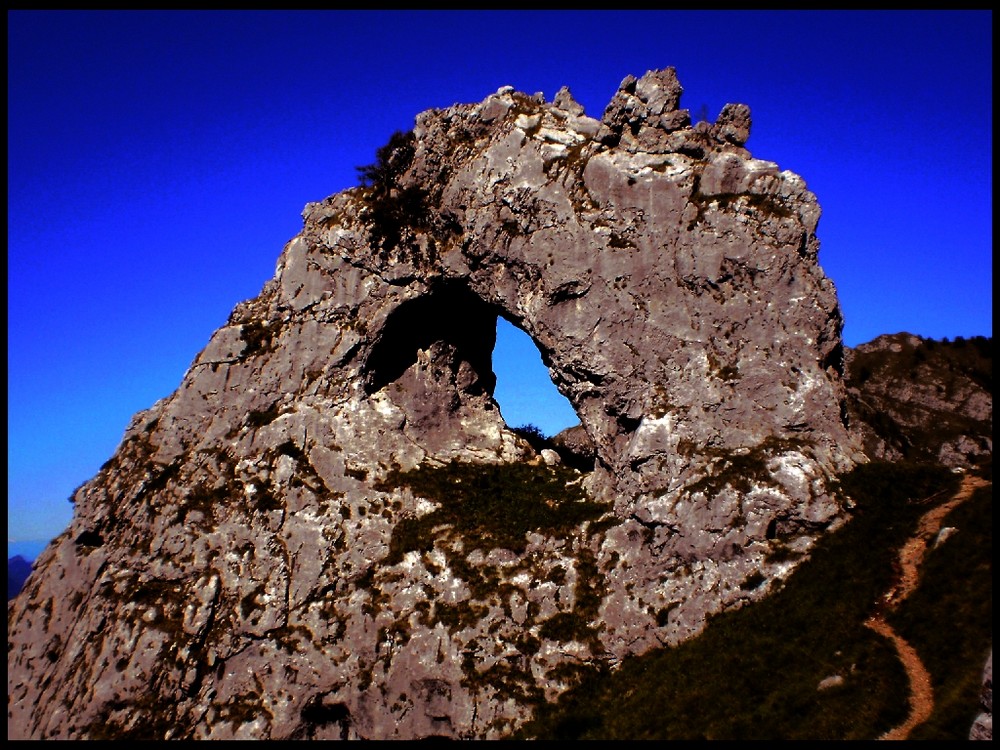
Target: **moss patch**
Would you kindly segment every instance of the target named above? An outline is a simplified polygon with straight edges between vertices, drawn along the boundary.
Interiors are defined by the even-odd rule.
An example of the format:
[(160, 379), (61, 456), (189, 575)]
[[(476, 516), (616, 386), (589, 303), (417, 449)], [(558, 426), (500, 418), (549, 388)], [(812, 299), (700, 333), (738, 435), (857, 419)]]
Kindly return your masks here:
[[(727, 485), (742, 493), (749, 493), (753, 488), (755, 483), (764, 483), (770, 480), (768, 464), (772, 458), (783, 453), (794, 450), (802, 450), (804, 443), (794, 439), (783, 439), (770, 436), (746, 453), (723, 453), (717, 450), (704, 449), (703, 453), (710, 456), (715, 456), (720, 459), (708, 475), (690, 485), (687, 489), (689, 493), (702, 492), (710, 496), (717, 494)], [(678, 452), (693, 449), (688, 445)]]

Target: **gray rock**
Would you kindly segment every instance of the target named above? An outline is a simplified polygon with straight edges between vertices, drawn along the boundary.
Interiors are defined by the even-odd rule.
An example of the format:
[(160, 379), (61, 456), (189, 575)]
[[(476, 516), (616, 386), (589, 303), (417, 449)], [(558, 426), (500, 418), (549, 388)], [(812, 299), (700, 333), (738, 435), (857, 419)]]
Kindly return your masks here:
[(561, 463), (561, 459), (558, 453), (554, 450), (548, 448), (541, 450), (540, 455), (546, 465), (553, 466)]
[(582, 471), (593, 471), (596, 455), (595, 446), (581, 424), (566, 429), (551, 438), (551, 442), (563, 462)]
[[(834, 288), (817, 264), (819, 206), (801, 177), (748, 155), (749, 110), (728, 106), (715, 129), (692, 129), (672, 68), (625, 80), (600, 121), (586, 117), (564, 90), (552, 104), (505, 87), (480, 103), (421, 113), (411, 135), (394, 137), (378, 164), (380, 179), (305, 207), (303, 229), (282, 251), (275, 275), (256, 298), (240, 304), (192, 364), (176, 392), (133, 418), (115, 455), (76, 494), (73, 524), (42, 554), (24, 592), (8, 608), (8, 736), (12, 738), (495, 738), (523, 724), (538, 701), (557, 698), (583, 670), (691, 637), (717, 612), (763, 596), (793, 568), (769, 556), (778, 544), (804, 551), (844, 513), (829, 480), (864, 457), (845, 425), (840, 312)], [(532, 465), (540, 506), (560, 509), (519, 536), (478, 516), (470, 532), (452, 499), (498, 475), (513, 483), (534, 453), (504, 424), (493, 396), (491, 357), (498, 313), (530, 335), (581, 423), (575, 445), (592, 459), (586, 470)], [(418, 479), (454, 462), (479, 464), (479, 475), (433, 492)]]
[(844, 684), (844, 679), (842, 675), (836, 674), (824, 678), (817, 686), (817, 690), (821, 691), (840, 686)]
[(992, 740), (992, 650), (984, 668), (980, 700), (981, 713), (977, 716), (970, 731), (969, 740)]
[(942, 527), (935, 537), (932, 547), (935, 548), (942, 544), (954, 535), (959, 530), (954, 527)]
[(751, 126), (751, 117), (749, 108), (743, 104), (726, 104), (712, 127), (713, 134), (716, 138), (737, 146), (743, 146), (749, 138)]

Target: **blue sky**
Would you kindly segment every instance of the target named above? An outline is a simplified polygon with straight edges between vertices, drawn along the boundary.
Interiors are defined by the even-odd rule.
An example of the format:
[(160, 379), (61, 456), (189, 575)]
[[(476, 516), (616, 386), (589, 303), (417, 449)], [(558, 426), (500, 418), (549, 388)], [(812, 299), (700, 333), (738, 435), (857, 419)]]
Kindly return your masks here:
[[(822, 206), (820, 263), (839, 289), (848, 346), (903, 330), (930, 337), (992, 335), (992, 15), (990, 11), (434, 12), (105, 12), (8, 12), (8, 547), (53, 537), (70, 521), (69, 495), (113, 453), (132, 414), (174, 391), (188, 366), (238, 301), (255, 296), (270, 277), (283, 244), (301, 229), (301, 207), (356, 184), (356, 166), (373, 162), (375, 150), (427, 108), (479, 101), (505, 84), (550, 98), (565, 84), (591, 115), (599, 118), (624, 76), (673, 65), (685, 90), (681, 106), (715, 117), (726, 102), (746, 102), (753, 114), (749, 151), (802, 175)], [(502, 330), (497, 352), (498, 400), (510, 424), (533, 423), (552, 433), (574, 419), (571, 411), (517, 378), (546, 376), (530, 343)]]

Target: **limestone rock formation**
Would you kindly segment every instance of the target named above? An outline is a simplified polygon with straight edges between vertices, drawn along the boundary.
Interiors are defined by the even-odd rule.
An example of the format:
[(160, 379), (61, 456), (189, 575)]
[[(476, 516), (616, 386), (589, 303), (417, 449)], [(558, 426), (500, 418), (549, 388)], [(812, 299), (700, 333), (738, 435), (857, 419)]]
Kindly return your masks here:
[[(862, 457), (847, 427), (840, 312), (833, 286), (817, 264), (819, 206), (800, 177), (746, 151), (751, 115), (744, 105), (728, 105), (714, 125), (691, 125), (673, 68), (625, 78), (600, 121), (586, 115), (565, 88), (549, 103), (506, 86), (480, 103), (420, 113), (412, 133), (396, 135), (362, 174), (365, 184), (305, 207), (303, 231), (288, 243), (260, 296), (240, 304), (191, 365), (176, 393), (134, 417), (115, 455), (76, 493), (73, 524), (41, 556), (26, 589), (8, 608), (8, 735), (14, 737), (336, 738), (499, 737), (524, 722), (536, 702), (554, 698), (584, 670), (699, 633), (709, 615), (765, 595), (821, 533), (844, 518), (828, 480)], [(555, 384), (577, 410), (594, 465), (588, 472), (544, 464), (504, 423), (493, 397), (492, 355), (497, 315), (522, 328), (538, 346)]]
[(992, 740), (992, 651), (984, 668), (980, 699), (981, 712), (976, 718), (969, 735), (969, 740)]

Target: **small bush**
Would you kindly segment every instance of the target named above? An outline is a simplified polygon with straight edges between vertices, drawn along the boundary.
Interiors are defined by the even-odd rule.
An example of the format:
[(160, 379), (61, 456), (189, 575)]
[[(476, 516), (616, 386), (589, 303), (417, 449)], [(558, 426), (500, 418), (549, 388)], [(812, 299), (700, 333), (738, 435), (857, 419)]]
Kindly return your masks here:
[(270, 352), (272, 348), (272, 340), (275, 333), (268, 326), (256, 320), (242, 324), (240, 331), (240, 337), (244, 344), (243, 350), (239, 355), (239, 359), (243, 360), (249, 357)]
[(415, 137), (413, 132), (396, 131), (392, 135), (387, 144), (377, 149), (376, 154), (376, 161), (372, 164), (356, 167), (359, 179), (363, 187), (371, 187), (380, 192), (388, 191), (396, 182), (412, 161), (415, 150), (414, 145)]
[(542, 449), (551, 447), (551, 440), (536, 426), (531, 423), (512, 428), (513, 432), (527, 441), (536, 452), (540, 452)]
[(412, 162), (415, 154), (415, 137), (412, 131), (408, 132), (396, 131), (390, 138), (388, 143), (377, 150), (375, 163), (356, 168), (361, 184), (365, 189), (364, 196), (369, 208), (368, 218), (374, 243), (386, 249), (400, 245), (407, 229), (427, 229), (429, 220), (428, 191), (416, 186), (401, 187), (400, 179)]

